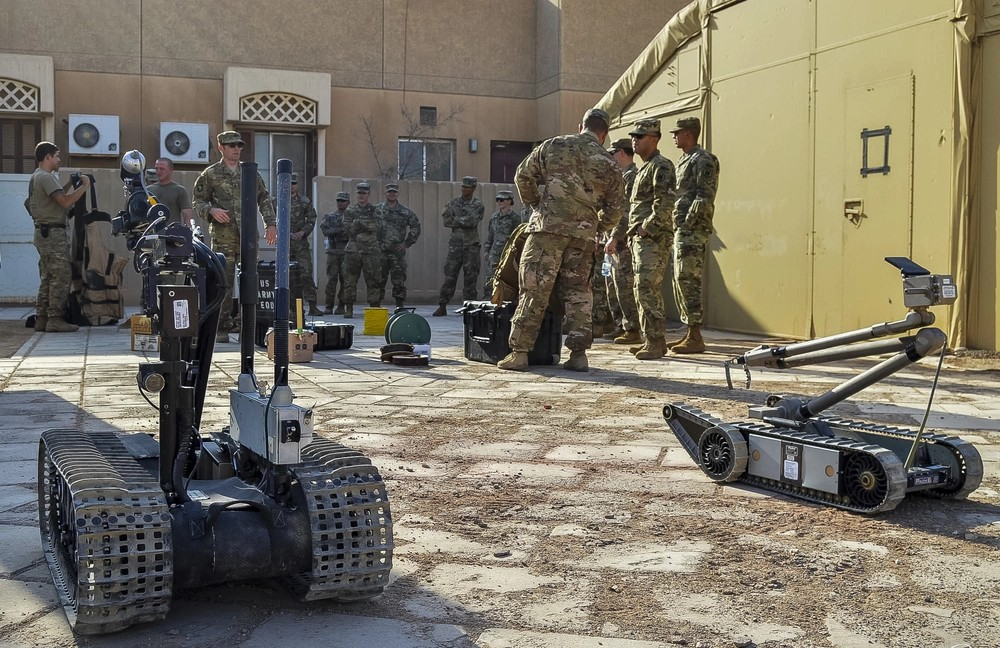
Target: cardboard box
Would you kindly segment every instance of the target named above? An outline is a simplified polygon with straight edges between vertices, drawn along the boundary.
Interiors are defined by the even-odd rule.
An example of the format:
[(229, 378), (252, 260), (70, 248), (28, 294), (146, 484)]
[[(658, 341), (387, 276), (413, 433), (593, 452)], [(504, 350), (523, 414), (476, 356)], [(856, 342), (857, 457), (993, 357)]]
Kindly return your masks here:
[(134, 315), (130, 318), (131, 340), (131, 350), (142, 352), (158, 352), (159, 348), (159, 336), (152, 334), (152, 322), (148, 317), (141, 315)]
[[(296, 330), (288, 330), (288, 354), (290, 363), (298, 363), (311, 362), (313, 359), (313, 355), (316, 339), (316, 334), (312, 331), (304, 329), (300, 336)], [(274, 359), (274, 329), (267, 330), (266, 337), (267, 354), (269, 359)]]

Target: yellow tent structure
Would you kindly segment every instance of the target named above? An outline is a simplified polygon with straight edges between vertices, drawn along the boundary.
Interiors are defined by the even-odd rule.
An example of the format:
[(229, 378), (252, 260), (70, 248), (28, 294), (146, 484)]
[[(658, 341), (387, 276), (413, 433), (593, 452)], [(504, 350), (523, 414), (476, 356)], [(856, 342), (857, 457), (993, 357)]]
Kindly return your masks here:
[[(612, 136), (621, 136), (637, 118), (661, 118), (665, 131), (678, 117), (697, 116), (703, 120), (702, 144), (718, 156), (722, 167), (706, 286), (706, 324), (722, 329), (803, 338), (827, 335), (905, 316), (899, 272), (883, 261), (886, 256), (906, 256), (935, 273), (954, 275), (960, 297), (953, 307), (937, 307), (938, 323), (949, 334), (949, 345), (996, 350), (1000, 336), (996, 309), (1000, 271), (997, 236), (1000, 76), (981, 73), (1000, 66), (1000, 2), (987, 0), (696, 0), (673, 17), (598, 104), (612, 115)], [(659, 150), (675, 160), (678, 154), (667, 133)]]

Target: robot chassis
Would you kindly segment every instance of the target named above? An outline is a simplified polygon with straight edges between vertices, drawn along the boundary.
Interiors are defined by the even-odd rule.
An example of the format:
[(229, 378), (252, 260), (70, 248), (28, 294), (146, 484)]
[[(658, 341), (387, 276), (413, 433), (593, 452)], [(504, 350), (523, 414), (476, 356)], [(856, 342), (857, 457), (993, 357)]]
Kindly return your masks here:
[[(167, 616), (174, 590), (253, 578), (281, 577), (299, 599), (363, 600), (380, 594), (388, 580), (393, 548), (391, 515), (385, 485), (375, 466), (359, 452), (313, 435), (313, 411), (294, 404), (288, 381), (288, 268), (291, 161), (278, 161), (278, 186), (274, 388), (258, 382), (253, 370), (256, 287), (256, 236), (244, 236), (241, 245), (240, 300), (242, 307), (241, 372), (230, 394), (230, 424), (209, 436), (199, 432), (217, 328), (226, 291), (226, 262), (180, 224), (163, 225), (168, 213), (145, 189), (143, 154), (131, 150), (121, 160), (127, 205), (113, 221), (114, 234), (125, 233), (143, 282), (142, 304), (161, 340), (159, 362), (140, 363), (137, 380), (141, 393), (159, 393), (159, 441), (146, 434), (122, 435), (73, 429), (48, 430), (41, 435), (38, 466), (39, 522), (44, 552), (71, 628), (79, 634), (103, 634)], [(241, 232), (256, 233), (256, 164), (243, 162)]]
[[(950, 275), (934, 275), (905, 257), (888, 257), (884, 260), (901, 270), (905, 305), (909, 310), (904, 319), (810, 341), (782, 346), (761, 345), (726, 363), (726, 375), (731, 389), (730, 365), (743, 365), (748, 389), (751, 383), (750, 366), (761, 366), (780, 369), (892, 353), (896, 354), (823, 394), (807, 400), (777, 395), (768, 396), (764, 406), (749, 407), (749, 417), (758, 421), (728, 423), (680, 402), (664, 406), (663, 418), (696, 464), (715, 482), (738, 482), (859, 513), (873, 514), (892, 510), (911, 492), (939, 498), (962, 499), (978, 487), (984, 474), (981, 456), (971, 443), (952, 436), (924, 432), (930, 404), (918, 431), (891, 426), (875, 425), (820, 414), (826, 409), (931, 354), (940, 353), (938, 376), (947, 338), (940, 329), (931, 327), (935, 319), (928, 306), (954, 303), (958, 293)], [(924, 326), (912, 336), (878, 340), (907, 332)], [(935, 375), (931, 398), (938, 379)]]

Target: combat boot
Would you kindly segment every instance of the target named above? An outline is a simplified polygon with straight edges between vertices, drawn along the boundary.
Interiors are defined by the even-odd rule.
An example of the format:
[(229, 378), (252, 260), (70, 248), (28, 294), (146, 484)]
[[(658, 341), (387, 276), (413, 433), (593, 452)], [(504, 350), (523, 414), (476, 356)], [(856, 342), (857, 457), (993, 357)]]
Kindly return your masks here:
[(45, 332), (48, 321), (48, 316), (37, 316), (34, 325), (34, 332)]
[(73, 332), (79, 330), (78, 326), (67, 322), (59, 317), (49, 317), (46, 324), (45, 332)]
[(344, 306), (344, 312), (343, 314), (344, 318), (349, 319), (354, 317), (353, 304)]
[(624, 331), (623, 334), (614, 339), (614, 344), (636, 344), (642, 342), (642, 336), (639, 331), (635, 330), (630, 331)]
[(667, 351), (664, 340), (647, 341), (645, 348), (635, 354), (635, 358), (638, 360), (649, 360), (662, 358), (666, 353)]
[(625, 334), (625, 329), (619, 324), (614, 330), (609, 333), (605, 334), (603, 338), (613, 340), (618, 337)]
[(309, 303), (309, 309), (307, 314), (311, 317), (320, 316), (324, 314), (319, 308), (318, 310), (317, 304), (314, 300)]
[(333, 314), (333, 307), (328, 305), (323, 311), (323, 314), (327, 315), (328, 314)]
[(529, 366), (528, 361), (528, 352), (513, 351), (497, 363), (497, 367), (502, 370), (521, 371), (527, 370)]
[(216, 343), (229, 343), (230, 341), (229, 333), (226, 331), (218, 330), (216, 337)]
[(670, 348), (671, 352), (679, 354), (693, 354), (702, 353), (707, 349), (701, 334), (700, 326), (688, 326), (688, 336), (679, 344), (675, 345)]
[(447, 316), (447, 311), (446, 304), (440, 304), (438, 308), (432, 313), (432, 316), (437, 317), (443, 316)]
[(567, 370), (585, 372), (589, 368), (586, 350), (571, 350), (569, 359), (563, 364), (563, 368)]
[(635, 346), (631, 346), (628, 350), (630, 354), (635, 355), (640, 351), (646, 349), (646, 343)]
[(343, 303), (341, 301), (333, 312), (333, 314), (336, 314), (341, 315), (345, 313), (345, 307)]
[(679, 339), (673, 341), (666, 344), (666, 349), (670, 350), (674, 347), (682, 344), (686, 342), (688, 338), (689, 332), (685, 332), (685, 335)]

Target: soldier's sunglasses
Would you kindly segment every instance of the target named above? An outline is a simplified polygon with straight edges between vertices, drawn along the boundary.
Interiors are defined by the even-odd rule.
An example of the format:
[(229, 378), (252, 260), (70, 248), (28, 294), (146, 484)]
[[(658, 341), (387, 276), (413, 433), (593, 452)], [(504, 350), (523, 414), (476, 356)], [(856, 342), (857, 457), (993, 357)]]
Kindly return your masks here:
[(238, 142), (236, 143), (227, 143), (223, 145), (230, 148), (237, 148), (241, 149), (245, 147), (244, 143)]

